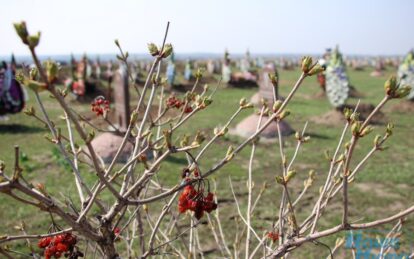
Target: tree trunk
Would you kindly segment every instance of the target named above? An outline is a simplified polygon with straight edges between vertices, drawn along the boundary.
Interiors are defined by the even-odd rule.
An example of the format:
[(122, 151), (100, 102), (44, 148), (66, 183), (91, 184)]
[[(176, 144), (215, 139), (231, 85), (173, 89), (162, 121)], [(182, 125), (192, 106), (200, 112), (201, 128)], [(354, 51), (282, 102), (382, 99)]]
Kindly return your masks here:
[(102, 242), (98, 244), (101, 248), (104, 254), (104, 258), (109, 259), (115, 259), (120, 258), (117, 252), (116, 251), (115, 247), (113, 242)]

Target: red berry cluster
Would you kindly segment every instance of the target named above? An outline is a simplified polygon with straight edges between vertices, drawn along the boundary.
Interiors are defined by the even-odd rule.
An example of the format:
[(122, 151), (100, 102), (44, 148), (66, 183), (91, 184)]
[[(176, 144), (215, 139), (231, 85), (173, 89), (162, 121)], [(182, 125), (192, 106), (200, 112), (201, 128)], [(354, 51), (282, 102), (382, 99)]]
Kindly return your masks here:
[(190, 106), (186, 106), (184, 110), (184, 113), (191, 113), (193, 110), (194, 109)]
[(113, 229), (115, 230), (113, 231), (115, 236), (118, 237), (120, 234), (120, 228), (117, 227)]
[(50, 259), (53, 255), (55, 258), (59, 258), (63, 255), (62, 254), (66, 253), (65, 256), (71, 254), (73, 254), (72, 253), (77, 242), (77, 240), (76, 236), (70, 233), (64, 233), (66, 234), (62, 234), (51, 237), (46, 237), (39, 240), (38, 245), (39, 248), (44, 248), (44, 255), (46, 259)]
[(106, 100), (102, 97), (97, 97), (91, 104), (91, 110), (96, 113), (97, 116), (101, 116), (108, 112), (110, 108), (109, 105), (110, 104), (108, 100)]
[(190, 104), (186, 104), (185, 106), (185, 102), (181, 101), (181, 100), (174, 96), (170, 96), (166, 101), (167, 107), (172, 108), (181, 109), (179, 108), (184, 107), (184, 113), (190, 113), (194, 110), (193, 109)]
[(174, 96), (170, 96), (167, 100), (166, 103), (169, 108), (175, 108), (180, 109), (182, 107), (183, 103), (182, 101)]
[(275, 231), (271, 232), (270, 230), (267, 234), (267, 238), (271, 240), (273, 241), (271, 242), (276, 242), (279, 238), (279, 233)]
[(204, 189), (196, 190), (193, 185), (187, 185), (184, 189), (179, 198), (178, 207), (180, 213), (184, 213), (188, 210), (193, 211), (196, 218), (201, 219), (205, 212), (209, 213), (217, 208), (217, 204), (214, 201), (214, 194), (210, 192), (207, 193), (207, 196), (204, 196)]

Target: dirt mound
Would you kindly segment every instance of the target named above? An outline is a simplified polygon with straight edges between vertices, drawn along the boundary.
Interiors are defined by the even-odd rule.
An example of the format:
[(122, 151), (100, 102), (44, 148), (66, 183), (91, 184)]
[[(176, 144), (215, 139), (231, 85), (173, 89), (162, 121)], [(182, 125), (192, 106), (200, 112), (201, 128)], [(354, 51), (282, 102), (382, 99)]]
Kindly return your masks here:
[(356, 89), (354, 86), (350, 85), (350, 89), (349, 96), (351, 98), (364, 98), (365, 96), (365, 95), (357, 90)]
[(320, 116), (315, 116), (311, 118), (311, 121), (317, 124), (320, 124), (332, 126), (337, 126), (345, 124), (346, 121), (343, 115), (343, 113), (337, 110), (332, 110)]
[[(358, 110), (357, 111), (360, 115), (360, 120), (365, 120), (368, 116), (375, 108), (375, 106), (371, 104), (362, 103), (358, 106)], [(380, 111), (373, 116), (373, 117), (371, 121), (371, 124), (381, 124), (385, 123), (385, 115)], [(346, 105), (346, 107), (352, 110), (356, 109), (355, 108), (355, 105)]]
[[(312, 100), (316, 99), (318, 100), (327, 98), (326, 97), (326, 93), (322, 91), (319, 92), (313, 95), (309, 95), (304, 97), (306, 99)], [(352, 86), (350, 88), (349, 97), (352, 98), (364, 98), (365, 96), (365, 95), (358, 91)]]
[[(344, 125), (346, 121), (343, 114), (342, 109), (338, 110), (332, 110), (320, 116), (315, 116), (310, 119), (314, 122), (320, 124), (331, 126), (337, 126)], [(360, 115), (360, 120), (365, 120), (370, 113), (374, 110), (375, 106), (371, 104), (360, 104), (358, 108), (358, 112)], [(371, 124), (383, 124), (385, 121), (385, 115), (381, 112), (379, 112), (375, 115), (374, 115), (371, 121)], [(347, 105), (344, 107), (354, 110), (356, 106), (352, 105)]]
[(325, 99), (326, 97), (326, 96), (325, 92), (321, 91), (322, 92), (319, 92), (312, 96), (312, 99)]
[[(185, 93), (192, 90), (194, 86), (194, 83), (190, 83), (190, 82), (188, 83), (176, 84), (171, 87), (171, 92), (184, 93)], [(198, 94), (201, 94), (203, 91), (203, 84), (199, 83), (198, 83), (197, 87), (196, 87), (194, 92)]]
[(405, 113), (414, 112), (414, 102), (406, 100), (405, 100), (397, 103), (390, 108), (390, 110), (396, 112)]

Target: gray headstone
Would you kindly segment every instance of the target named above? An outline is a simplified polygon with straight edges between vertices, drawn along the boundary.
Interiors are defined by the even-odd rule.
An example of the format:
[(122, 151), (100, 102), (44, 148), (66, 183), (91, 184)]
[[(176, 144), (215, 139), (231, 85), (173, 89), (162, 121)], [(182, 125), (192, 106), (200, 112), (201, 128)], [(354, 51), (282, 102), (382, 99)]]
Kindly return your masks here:
[(114, 85), (114, 92), (115, 114), (115, 122), (120, 130), (124, 131), (127, 129), (130, 119), (130, 115), (129, 102), (130, 100), (128, 84), (128, 75), (126, 67), (124, 65), (120, 65), (120, 68), (115, 72), (113, 81)]
[(210, 60), (207, 62), (207, 72), (212, 75), (213, 74), (215, 73), (215, 65), (214, 61)]
[(274, 87), (268, 75), (270, 74), (274, 74), (275, 70), (274, 66), (270, 65), (267, 65), (260, 71), (259, 76), (259, 83), (258, 81), (259, 87), (259, 97), (264, 99), (268, 101), (269, 105), (273, 105), (274, 99), (273, 94), (274, 96), (273, 89)]

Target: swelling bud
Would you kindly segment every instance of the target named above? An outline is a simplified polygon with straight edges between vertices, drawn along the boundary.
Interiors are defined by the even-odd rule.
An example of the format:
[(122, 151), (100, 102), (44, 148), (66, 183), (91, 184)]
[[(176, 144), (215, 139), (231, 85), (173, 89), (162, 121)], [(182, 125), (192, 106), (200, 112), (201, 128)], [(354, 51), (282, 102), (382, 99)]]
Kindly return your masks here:
[(313, 62), (311, 57), (307, 56), (306, 56), (302, 58), (301, 67), (303, 73), (308, 74), (311, 68)]
[(155, 56), (159, 55), (159, 51), (157, 46), (153, 43), (149, 43), (148, 46), (148, 48), (150, 55)]
[(27, 29), (26, 24), (23, 20), (22, 22), (13, 24), (16, 32), (21, 39), (24, 44), (28, 45), (28, 39), (27, 39), (29, 35)]
[(384, 89), (387, 95), (393, 95), (397, 89), (398, 88), (397, 81), (396, 77), (393, 74), (384, 84)]
[(324, 71), (325, 71), (325, 67), (322, 66), (318, 64), (314, 65), (316, 66), (313, 66), (307, 74), (308, 76), (312, 76), (316, 74), (318, 74)]
[(34, 49), (34, 48), (38, 46), (40, 39), (41, 33), (39, 32), (35, 35), (31, 35), (27, 37), (27, 39), (29, 47)]
[(411, 87), (407, 85), (402, 87), (401, 87), (397, 89), (394, 95), (394, 98), (403, 98), (407, 96), (408, 96), (408, 95), (411, 91)]
[(173, 48), (172, 44), (168, 43), (169, 44), (165, 44), (163, 51), (161, 55), (161, 58), (166, 58), (171, 55), (172, 51), (173, 53)]
[(59, 69), (57, 63), (53, 61), (49, 60), (50, 61), (46, 61), (45, 63), (47, 78), (50, 83), (54, 81), (57, 77), (57, 76)]
[(271, 82), (274, 87), (277, 87), (278, 83), (278, 75), (276, 71), (274, 74), (269, 73), (268, 76)]

